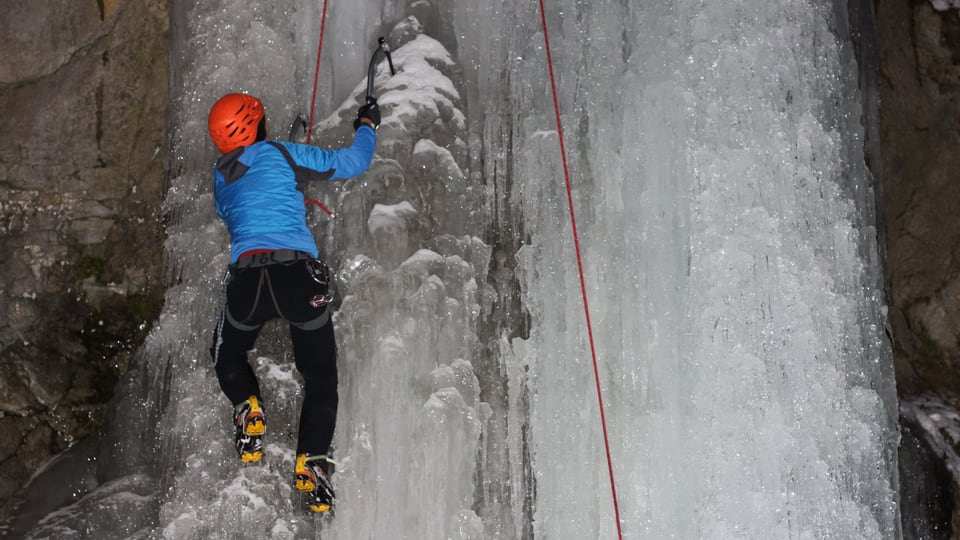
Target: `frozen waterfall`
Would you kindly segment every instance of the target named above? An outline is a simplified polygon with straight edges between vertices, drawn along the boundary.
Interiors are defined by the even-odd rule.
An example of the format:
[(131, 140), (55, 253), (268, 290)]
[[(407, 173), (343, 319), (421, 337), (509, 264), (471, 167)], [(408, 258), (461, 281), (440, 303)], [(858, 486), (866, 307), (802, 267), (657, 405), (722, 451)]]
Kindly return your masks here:
[[(625, 539), (899, 539), (896, 493), (896, 399), (885, 320), (872, 176), (867, 169), (857, 65), (845, 1), (559, 0), (546, 7), (610, 439)], [(308, 195), (327, 201), (337, 218), (307, 210), (319, 244), (336, 273), (341, 406), (335, 440), (337, 516), (322, 529), (323, 539), (568, 539), (617, 538), (537, 2), (456, 2), (449, 0), (330, 2), (314, 143), (332, 147), (350, 140), (353, 115), (365, 88), (364, 71), (378, 35), (388, 35), (398, 74), (379, 69), (375, 86), (384, 114), (373, 167), (357, 180), (309, 187)], [(268, 326), (250, 357), (263, 385), (269, 423), (265, 465), (242, 467), (232, 447), (229, 403), (221, 394), (207, 353), (228, 258), (228, 237), (214, 210), (210, 174), (215, 155), (204, 124), (209, 106), (223, 93), (244, 90), (264, 100), (272, 135), (283, 138), (296, 113), (308, 107), (322, 2), (173, 1), (167, 159), (170, 185), (163, 211), (169, 287), (163, 313), (122, 385), (98, 453), (96, 489), (33, 526), (29, 538), (314, 538), (321, 526), (298, 509), (290, 484), (300, 391), (283, 324)]]

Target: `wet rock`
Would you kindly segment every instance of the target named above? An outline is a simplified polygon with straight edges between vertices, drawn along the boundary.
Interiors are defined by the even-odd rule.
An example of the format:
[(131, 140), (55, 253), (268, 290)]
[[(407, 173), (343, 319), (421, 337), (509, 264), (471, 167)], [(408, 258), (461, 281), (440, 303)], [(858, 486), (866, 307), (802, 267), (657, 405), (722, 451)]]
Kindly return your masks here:
[(4, 504), (42, 464), (77, 440), (94, 432), (103, 421), (105, 406), (130, 353), (158, 313), (163, 286), (160, 279), (163, 236), (156, 219), (163, 192), (163, 168), (158, 149), (162, 146), (167, 77), (167, 0), (73, 2), (65, 0), (11, 1), (3, 6), (9, 16), (0, 19), (0, 38), (6, 44), (0, 66), (0, 131), (8, 136), (0, 147), (0, 265), (0, 421), (0, 478), (0, 522), (8, 517), (11, 504)]
[(960, 185), (955, 176), (960, 167), (960, 91), (960, 17), (957, 10), (938, 12), (927, 2), (901, 2), (885, 0), (878, 4), (878, 27), (881, 51), (881, 81), (884, 202), (887, 225), (887, 272), (891, 294), (891, 321), (894, 335), (898, 390), (904, 396), (931, 390), (960, 395), (960, 345), (956, 336), (960, 323), (960, 229), (956, 220), (960, 212)]
[[(881, 62), (881, 141), (883, 161), (883, 205), (886, 218), (888, 298), (898, 393), (905, 402), (919, 395), (960, 396), (960, 224), (960, 186), (956, 175), (960, 165), (960, 73), (960, 10), (936, 11), (928, 1), (881, 0), (876, 4)], [(950, 515), (960, 516), (952, 496), (958, 488), (956, 481), (945, 476), (945, 456), (929, 450), (917, 426), (908, 422), (902, 423), (903, 439), (900, 452), (902, 512), (905, 538), (951, 538)]]

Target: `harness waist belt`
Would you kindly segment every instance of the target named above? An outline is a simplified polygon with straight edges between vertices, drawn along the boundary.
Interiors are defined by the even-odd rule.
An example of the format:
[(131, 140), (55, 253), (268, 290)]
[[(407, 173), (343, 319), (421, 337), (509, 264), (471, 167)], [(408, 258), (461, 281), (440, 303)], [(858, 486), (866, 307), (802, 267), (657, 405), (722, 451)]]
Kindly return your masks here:
[(298, 250), (282, 249), (267, 252), (257, 253), (239, 258), (236, 263), (230, 265), (231, 268), (237, 270), (248, 268), (253, 268), (266, 266), (277, 263), (287, 263), (299, 260), (311, 260), (314, 258), (309, 254)]

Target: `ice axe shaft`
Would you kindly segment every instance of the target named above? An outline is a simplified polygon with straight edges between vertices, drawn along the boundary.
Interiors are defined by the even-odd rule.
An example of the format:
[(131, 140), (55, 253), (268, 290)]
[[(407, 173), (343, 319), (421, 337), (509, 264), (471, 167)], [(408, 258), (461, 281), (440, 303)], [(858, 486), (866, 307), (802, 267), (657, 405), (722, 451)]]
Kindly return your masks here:
[(395, 71), (389, 46), (386, 42), (384, 37), (378, 37), (378, 45), (371, 57), (368, 70), (366, 100), (366, 104), (375, 103), (377, 101), (373, 94), (374, 90), (374, 84), (375, 70), (377, 63), (378, 54), (383, 53), (387, 60), (390, 68), (391, 76), (395, 75)]

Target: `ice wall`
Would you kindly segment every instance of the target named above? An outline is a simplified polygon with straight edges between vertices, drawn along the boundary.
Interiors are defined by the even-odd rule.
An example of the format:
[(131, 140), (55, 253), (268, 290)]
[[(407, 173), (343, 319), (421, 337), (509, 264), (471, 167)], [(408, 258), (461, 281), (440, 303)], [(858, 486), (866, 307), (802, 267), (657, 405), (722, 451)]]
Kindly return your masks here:
[[(863, 127), (845, 5), (820, 2), (670, 2), (621, 2), (561, 3), (548, 10), (581, 230), (588, 286), (613, 439), (613, 459), (626, 535), (635, 538), (890, 538), (899, 536), (894, 490), (895, 406), (889, 350), (882, 331), (884, 325), (870, 175), (863, 166)], [(515, 348), (516, 360), (528, 367), (536, 493), (535, 534), (548, 537), (608, 538), (615, 534), (597, 413), (554, 132), (544, 116), (524, 115), (490, 146), (510, 149), (519, 179), (510, 185), (514, 215), (522, 215), (526, 243), (520, 251), (524, 304), (531, 314), (531, 337)], [(504, 110), (544, 112), (542, 45), (533, 9), (505, 8), (504, 21), (527, 21), (527, 32), (505, 47), (511, 51), (510, 90), (502, 93)], [(480, 94), (504, 78), (481, 74)], [(496, 133), (499, 118), (488, 118), (487, 133)]]
[[(562, 0), (546, 6), (556, 72), (625, 538), (900, 538), (895, 494), (895, 396), (883, 314), (870, 173), (864, 167), (860, 96), (844, 1), (760, 2)], [(312, 228), (338, 274), (341, 407), (336, 438), (338, 513), (323, 538), (613, 538), (615, 527), (537, 3), (390, 1), (329, 5), (315, 143), (330, 147), (347, 141), (375, 36), (389, 33), (400, 73), (391, 79), (382, 65), (376, 82), (384, 113), (376, 162), (361, 179), (311, 188), (339, 214), (334, 221), (310, 210)], [(267, 328), (251, 358), (264, 384), (270, 434), (265, 466), (240, 468), (231, 447), (228, 406), (217, 388), (207, 353), (229, 241), (213, 210), (208, 168), (215, 157), (203, 124), (209, 106), (220, 94), (241, 89), (262, 97), (276, 136), (307, 103), (319, 28), (319, 4), (284, 1), (267, 4), (221, 0), (173, 3), (173, 83), (168, 146), (170, 185), (164, 212), (170, 285), (163, 314), (124, 384), (100, 455), (102, 488), (42, 522), (32, 536), (78, 537), (93, 529), (103, 538), (315, 538), (320, 524), (300, 514), (289, 486), (299, 389), (282, 324)]]

